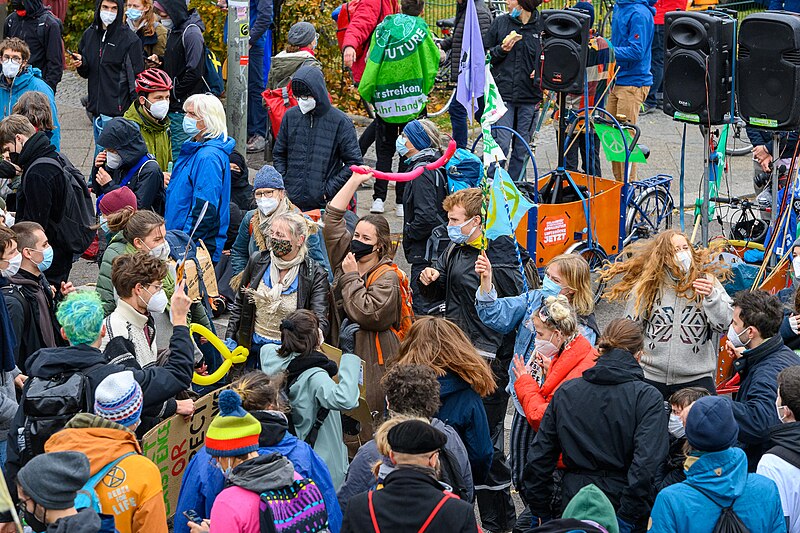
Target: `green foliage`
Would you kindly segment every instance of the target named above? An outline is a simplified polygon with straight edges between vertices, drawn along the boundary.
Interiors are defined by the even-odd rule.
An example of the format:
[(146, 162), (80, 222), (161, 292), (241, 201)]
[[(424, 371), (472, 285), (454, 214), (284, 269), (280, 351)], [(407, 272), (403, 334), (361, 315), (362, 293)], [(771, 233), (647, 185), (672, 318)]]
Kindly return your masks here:
[(91, 24), (94, 18), (95, 4), (94, 0), (70, 0), (68, 7), (68, 11), (64, 25), (64, 37), (66, 48), (77, 52), (79, 42), (83, 33)]
[(204, 23), (205, 27), (204, 37), (207, 47), (215, 53), (218, 59), (224, 60), (227, 54), (226, 45), (224, 39), (224, 30), (226, 23), (226, 12), (219, 8), (214, 0), (191, 0), (189, 5), (190, 9), (196, 8)]

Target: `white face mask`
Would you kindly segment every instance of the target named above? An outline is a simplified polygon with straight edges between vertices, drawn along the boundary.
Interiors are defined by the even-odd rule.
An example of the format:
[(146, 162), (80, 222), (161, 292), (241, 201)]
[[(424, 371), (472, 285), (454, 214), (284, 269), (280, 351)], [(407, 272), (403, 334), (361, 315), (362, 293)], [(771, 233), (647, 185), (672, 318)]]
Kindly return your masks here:
[(685, 429), (681, 418), (677, 415), (671, 412), (668, 425), (668, 430), (671, 435), (676, 438), (681, 438), (685, 436)]
[(109, 11), (101, 10), (99, 15), (100, 19), (104, 26), (108, 26), (115, 21), (117, 17), (117, 13)]
[(9, 265), (7, 268), (0, 270), (0, 274), (4, 277), (9, 278), (17, 274), (18, 270), (19, 271), (22, 260), (22, 256), (19, 252), (7, 262), (9, 262)]
[(298, 105), (302, 113), (306, 114), (314, 109), (316, 105), (316, 100), (312, 97), (299, 97), (298, 100)]
[(170, 102), (169, 100), (161, 100), (150, 104), (149, 112), (155, 119), (159, 120), (163, 120), (167, 115), (169, 110)]
[(744, 329), (740, 334), (735, 331), (733, 323), (732, 322), (728, 329), (727, 336), (728, 340), (732, 343), (734, 347), (739, 348), (746, 347), (747, 342), (751, 339), (747, 339), (746, 341), (742, 341), (740, 337), (744, 333)]
[(800, 279), (800, 256), (793, 257), (792, 264), (794, 276), (796, 279)]
[(117, 153), (106, 151), (106, 166), (110, 169), (116, 169), (120, 167), (122, 163), (122, 157)]
[(273, 212), (277, 209), (279, 203), (277, 199), (271, 198), (256, 198), (257, 207), (262, 215), (267, 216)]
[(22, 65), (9, 60), (4, 61), (2, 66), (3, 70), (3, 75), (7, 78), (15, 78), (19, 73)]
[(171, 250), (168, 242), (165, 241), (164, 243), (149, 250), (148, 254), (162, 261), (166, 261), (169, 257), (169, 255)]
[(785, 408), (784, 404), (779, 406), (775, 406), (777, 407), (777, 414), (779, 419), (781, 423), (783, 423), (786, 416), (784, 413), (784, 408)]
[[(154, 294), (152, 294), (150, 299), (147, 303), (147, 310), (152, 313), (157, 314), (163, 313), (166, 308), (168, 301), (166, 294), (163, 288)], [(146, 292), (150, 293), (145, 289)]]
[(558, 351), (558, 347), (551, 342), (551, 340), (547, 340), (539, 339), (537, 335), (537, 337), (534, 341), (535, 347), (536, 352), (544, 357), (551, 357), (555, 355)]
[(168, 30), (172, 30), (173, 26), (173, 22), (172, 19), (168, 18), (161, 18), (160, 22), (163, 27)]
[(690, 251), (686, 250), (682, 250), (675, 255), (676, 262), (680, 265), (685, 272), (689, 272), (692, 262), (692, 256)]

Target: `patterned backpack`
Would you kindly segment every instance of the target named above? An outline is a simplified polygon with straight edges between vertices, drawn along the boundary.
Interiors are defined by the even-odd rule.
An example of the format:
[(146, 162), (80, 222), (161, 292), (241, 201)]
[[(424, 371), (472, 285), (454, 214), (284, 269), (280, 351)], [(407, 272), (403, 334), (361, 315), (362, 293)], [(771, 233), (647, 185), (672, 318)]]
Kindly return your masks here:
[(260, 496), (260, 533), (315, 533), (329, 530), (327, 513), (321, 492), (313, 480), (301, 477), (295, 471), (293, 484), (284, 487), (263, 492)]

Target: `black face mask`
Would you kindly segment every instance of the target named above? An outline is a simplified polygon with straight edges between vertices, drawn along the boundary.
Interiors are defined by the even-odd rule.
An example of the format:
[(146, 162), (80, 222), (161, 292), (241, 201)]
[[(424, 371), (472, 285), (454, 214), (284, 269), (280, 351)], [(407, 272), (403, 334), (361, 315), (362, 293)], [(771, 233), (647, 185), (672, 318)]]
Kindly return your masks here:
[(29, 512), (24, 502), (20, 502), (18, 509), (20, 514), (28, 526), (35, 532), (45, 532), (47, 529), (47, 524), (35, 516), (35, 510), (37, 505), (34, 501), (34, 512)]
[(356, 260), (358, 261), (367, 256), (371, 254), (374, 250), (374, 245), (365, 243), (358, 240), (353, 239), (351, 242), (351, 251), (354, 255)]
[(19, 162), (20, 154), (19, 152), (9, 152), (9, 158), (11, 162), (12, 163), (18, 166), (19, 166)]

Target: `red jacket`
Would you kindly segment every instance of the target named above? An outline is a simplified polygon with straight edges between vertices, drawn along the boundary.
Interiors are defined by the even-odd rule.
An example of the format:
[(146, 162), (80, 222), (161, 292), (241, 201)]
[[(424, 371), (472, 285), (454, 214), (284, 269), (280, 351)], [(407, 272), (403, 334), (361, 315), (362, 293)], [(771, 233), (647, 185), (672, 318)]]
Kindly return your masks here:
[(582, 335), (578, 335), (560, 354), (554, 357), (548, 373), (541, 388), (530, 374), (526, 374), (517, 379), (514, 386), (518, 398), (529, 424), (537, 431), (546, 410), (555, 392), (561, 384), (569, 380), (580, 377), (585, 370), (594, 366), (598, 353), (594, 347)]
[(687, 10), (688, 0), (657, 0), (655, 6), (656, 12), (654, 16), (654, 23), (657, 25), (665, 25), (664, 17), (666, 13), (673, 11), (681, 10), (683, 11)]
[(376, 27), (386, 17), (399, 12), (398, 0), (359, 0), (357, 7), (353, 10), (349, 24), (342, 42), (342, 50), (349, 46), (353, 47), (356, 52), (356, 60), (352, 67), (353, 75), (356, 82), (360, 81), (365, 68), (366, 58), (372, 35)]

